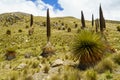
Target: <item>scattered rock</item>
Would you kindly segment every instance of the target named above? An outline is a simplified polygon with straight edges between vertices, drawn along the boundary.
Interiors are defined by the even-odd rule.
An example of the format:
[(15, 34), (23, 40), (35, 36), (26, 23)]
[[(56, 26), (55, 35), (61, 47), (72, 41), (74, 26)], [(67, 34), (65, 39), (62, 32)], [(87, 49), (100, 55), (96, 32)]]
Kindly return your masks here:
[(31, 58), (32, 56), (32, 54), (31, 53), (28, 53), (24, 54), (24, 57), (27, 58)]
[(11, 67), (10, 63), (9, 65), (8, 63), (7, 66), (6, 64), (4, 68), (6, 69), (10, 69)]
[(46, 79), (48, 75), (49, 74), (42, 73), (44, 72), (38, 72), (40, 73), (36, 73), (33, 75), (33, 79), (36, 80), (46, 80)]
[(52, 67), (56, 67), (62, 65), (63, 65), (64, 62), (60, 59), (58, 59), (54, 61), (52, 65)]
[(54, 68), (50, 68), (49, 73), (50, 74), (54, 74), (52, 73), (57, 74), (59, 71), (60, 67), (52, 67)]
[(65, 60), (63, 65), (73, 66), (77, 63), (70, 60)]
[(40, 69), (41, 68), (43, 68), (45, 67), (41, 64), (39, 64)]
[(15, 51), (9, 51), (5, 54), (6, 60), (11, 60), (15, 58), (16, 58), (16, 54)]
[(22, 63), (18, 65), (16, 69), (24, 69), (27, 65), (24, 63)]

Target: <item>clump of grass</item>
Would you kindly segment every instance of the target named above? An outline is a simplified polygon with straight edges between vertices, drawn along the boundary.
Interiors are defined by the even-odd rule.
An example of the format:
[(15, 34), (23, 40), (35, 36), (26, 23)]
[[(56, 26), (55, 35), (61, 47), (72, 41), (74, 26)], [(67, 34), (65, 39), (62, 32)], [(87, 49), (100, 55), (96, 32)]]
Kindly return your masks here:
[(106, 71), (108, 72), (105, 72), (105, 75), (107, 79), (112, 79), (113, 77), (113, 76), (110, 71)]
[(103, 72), (108, 71), (112, 72), (116, 66), (114, 62), (112, 60), (108, 59), (103, 59), (99, 64), (95, 66), (95, 70), (100, 73), (105, 73)]
[(112, 58), (114, 62), (120, 65), (120, 53), (116, 53), (118, 54), (114, 54), (114, 56)]
[(93, 66), (99, 61), (101, 60), (104, 54), (103, 55), (104, 51), (104, 45), (99, 35), (95, 33), (90, 32), (85, 30), (82, 31), (78, 34), (75, 36), (75, 38), (72, 48), (73, 58), (77, 60), (79, 60), (79, 67), (82, 69), (84, 69), (88, 67)]
[[(66, 67), (63, 74), (62, 78), (65, 80), (81, 80), (81, 75), (79, 71), (80, 70), (73, 69), (75, 68), (67, 67)], [(72, 71), (72, 72), (71, 73), (71, 71)]]
[(60, 26), (59, 28), (58, 26), (58, 30), (61, 30)]
[(65, 30), (65, 27), (63, 27), (62, 30)]
[(78, 26), (77, 22), (75, 25), (75, 28), (79, 27)]
[(78, 34), (81, 30), (79, 27), (77, 30), (77, 32)]
[(37, 61), (32, 63), (32, 68), (37, 68), (39, 66), (39, 62)]
[(67, 32), (71, 32), (71, 29), (70, 26), (67, 30)]
[(120, 26), (117, 26), (117, 31), (119, 31), (120, 33)]
[(7, 30), (6, 33), (7, 35), (11, 35), (11, 30)]
[(24, 80), (34, 80), (32, 76), (33, 75), (29, 75), (25, 77)]
[(54, 74), (56, 75), (51, 75), (53, 76), (49, 79), (52, 80), (61, 80), (61, 79), (59, 74)]
[(30, 27), (28, 26), (27, 24), (25, 27), (26, 29)]
[(18, 80), (19, 76), (17, 71), (14, 71), (10, 72), (10, 80)]
[(17, 31), (21, 33), (23, 31), (20, 29)]
[(44, 71), (44, 73), (48, 73), (50, 68), (49, 65), (46, 64), (43, 69)]
[(86, 80), (97, 80), (97, 72), (95, 70), (91, 69), (89, 70), (87, 70), (86, 75)]
[(6, 55), (5, 53), (6, 60), (11, 60), (15, 58), (16, 58), (16, 47), (10, 47), (6, 49)]

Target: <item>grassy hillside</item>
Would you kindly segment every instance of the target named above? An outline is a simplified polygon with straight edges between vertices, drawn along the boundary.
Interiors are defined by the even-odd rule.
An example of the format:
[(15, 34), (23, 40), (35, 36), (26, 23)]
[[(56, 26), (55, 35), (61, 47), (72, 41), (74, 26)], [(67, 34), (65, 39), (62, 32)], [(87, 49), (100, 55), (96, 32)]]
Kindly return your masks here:
[[(31, 35), (28, 34), (30, 22), (30, 14), (22, 13), (16, 12), (18, 13), (11, 13), (1, 14), (0, 17), (0, 80), (44, 80), (42, 79), (49, 80), (119, 80), (120, 78), (120, 34), (119, 30), (118, 32), (116, 27), (119, 26), (118, 21), (107, 21), (106, 26), (105, 36), (106, 36), (108, 41), (112, 48), (114, 48), (116, 52), (115, 53), (106, 55), (104, 59), (93, 68), (92, 68), (85, 70), (81, 70), (76, 67), (78, 63), (78, 61), (71, 60), (71, 56), (70, 56), (72, 52), (71, 47), (73, 43), (75, 34), (78, 34), (78, 29), (79, 31), (81, 26), (81, 22), (79, 19), (72, 17), (61, 17), (51, 18), (51, 38), (50, 40), (55, 49), (55, 53), (52, 57), (44, 58), (39, 55), (42, 53), (42, 48), (46, 45), (47, 41), (46, 34), (46, 18), (41, 16), (34, 16), (34, 21), (33, 25), (34, 29), (34, 33)], [(5, 54), (6, 54), (8, 50), (11, 51), (15, 51), (16, 55), (16, 58), (10, 61), (6, 60)], [(55, 60), (56, 60), (59, 59), (63, 61), (63, 64), (59, 66), (55, 67), (52, 66)], [(91, 21), (86, 21), (87, 30), (92, 31), (95, 27), (91, 30)], [(25, 54), (26, 56), (27, 54), (31, 56), (30, 58), (25, 58)], [(67, 28), (71, 28), (71, 32), (68, 32)], [(7, 30), (11, 32), (11, 34), (7, 34)], [(101, 72), (100, 74), (99, 70), (103, 70), (102, 74)], [(77, 24), (77, 27), (75, 27), (75, 24)]]

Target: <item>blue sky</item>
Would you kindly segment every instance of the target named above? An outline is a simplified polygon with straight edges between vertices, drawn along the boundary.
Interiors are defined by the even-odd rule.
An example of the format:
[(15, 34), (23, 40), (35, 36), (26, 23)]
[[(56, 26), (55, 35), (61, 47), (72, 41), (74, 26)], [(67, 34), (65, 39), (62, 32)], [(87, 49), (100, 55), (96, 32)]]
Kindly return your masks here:
[[(63, 9), (59, 3), (58, 4), (58, 0), (41, 0), (46, 4), (48, 4), (54, 7), (54, 11), (57, 10), (58, 10), (62, 11)], [(30, 0), (35, 3), (36, 3), (37, 0)]]
[[(63, 10), (63, 9), (59, 3), (58, 4), (58, 0), (41, 0), (47, 4), (51, 4), (49, 5), (54, 6), (54, 9)], [(32, 0), (34, 1), (36, 0)]]
[(36, 16), (46, 16), (46, 9), (49, 8), (50, 10), (50, 16), (53, 17), (68, 16), (72, 16), (77, 18), (81, 18), (80, 13), (82, 9), (84, 14), (86, 20), (87, 19), (91, 20), (91, 15), (94, 14), (94, 17), (97, 18), (99, 17), (99, 4), (101, 3), (105, 19), (120, 20), (120, 4), (119, 6), (120, 0), (0, 0), (0, 13), (13, 12), (23, 12), (32, 14)]

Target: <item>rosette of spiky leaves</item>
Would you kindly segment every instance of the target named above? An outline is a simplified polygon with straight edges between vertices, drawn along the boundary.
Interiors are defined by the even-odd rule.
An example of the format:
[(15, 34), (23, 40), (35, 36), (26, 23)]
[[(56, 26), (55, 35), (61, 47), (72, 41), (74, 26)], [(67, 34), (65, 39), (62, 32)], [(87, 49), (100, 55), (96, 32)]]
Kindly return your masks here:
[(77, 36), (76, 34), (72, 49), (73, 51), (73, 55), (74, 59), (79, 60), (79, 67), (82, 68), (88, 67), (90, 66), (94, 66), (97, 62), (101, 60), (103, 56), (104, 46), (103, 42), (101, 40), (100, 36), (98, 34), (83, 30), (84, 31), (81, 31)]

